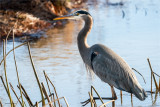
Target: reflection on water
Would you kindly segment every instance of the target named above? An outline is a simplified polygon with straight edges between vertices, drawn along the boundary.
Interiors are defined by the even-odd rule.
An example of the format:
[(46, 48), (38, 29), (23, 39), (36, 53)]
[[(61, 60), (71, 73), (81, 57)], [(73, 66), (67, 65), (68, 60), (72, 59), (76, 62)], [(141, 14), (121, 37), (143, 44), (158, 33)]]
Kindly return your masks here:
[[(137, 0), (131, 1), (125, 1), (125, 4), (122, 6), (113, 6), (107, 5), (106, 1), (102, 0), (95, 1), (97, 2), (88, 2), (88, 10), (92, 16), (94, 20), (93, 28), (91, 32), (88, 37), (88, 44), (92, 45), (96, 43), (101, 43), (109, 47), (125, 59), (131, 67), (133, 67), (143, 74), (146, 80), (147, 84), (144, 84), (143, 79), (136, 73), (138, 79), (140, 83), (146, 90), (150, 90), (150, 71), (146, 60), (149, 56), (154, 71), (158, 73), (160, 60), (159, 58), (160, 54), (160, 29), (160, 16), (159, 12), (160, 8), (160, 3), (158, 0), (150, 1), (152, 0), (142, 1)], [(77, 107), (81, 106), (80, 102), (85, 100), (89, 98), (88, 93), (90, 90), (90, 86), (94, 85), (98, 92), (103, 96), (111, 96), (110, 87), (95, 76), (92, 80), (87, 74), (81, 58), (78, 51), (77, 44), (77, 35), (80, 30), (83, 26), (83, 21), (68, 21), (68, 23), (60, 28), (53, 28), (49, 29), (46, 33), (47, 36), (39, 39), (38, 41), (31, 43), (31, 50), (34, 62), (39, 76), (41, 81), (45, 80), (43, 77), (43, 71), (44, 69), (55, 85), (58, 92), (59, 96), (65, 96), (67, 99), (71, 107)], [(40, 101), (40, 96), (39, 91), (30, 62), (28, 53), (27, 46), (23, 46), (23, 47), (16, 49), (16, 57), (17, 61), (18, 69), (22, 83), (33, 101)], [(17, 91), (16, 86), (17, 85), (15, 72), (14, 61), (11, 53), (7, 58), (7, 71), (9, 79)], [(150, 94), (147, 99), (143, 102), (139, 101), (137, 98), (133, 97), (133, 105), (140, 106), (152, 106), (152, 99)], [(123, 101), (123, 107), (131, 106), (130, 98), (130, 94), (124, 92)], [(0, 81), (0, 99), (4, 102), (9, 101), (5, 93), (3, 86)], [(12, 47), (12, 42), (8, 42), (7, 49), (9, 51)], [(2, 45), (0, 42), (0, 60), (2, 57)], [(116, 101), (116, 106), (121, 106), (120, 99)], [(0, 69), (0, 75), (4, 75), (3, 70), (3, 66)], [(160, 103), (158, 99), (155, 106), (159, 106)], [(116, 90), (119, 99), (119, 90)], [(16, 42), (15, 45), (21, 44), (20, 42)]]

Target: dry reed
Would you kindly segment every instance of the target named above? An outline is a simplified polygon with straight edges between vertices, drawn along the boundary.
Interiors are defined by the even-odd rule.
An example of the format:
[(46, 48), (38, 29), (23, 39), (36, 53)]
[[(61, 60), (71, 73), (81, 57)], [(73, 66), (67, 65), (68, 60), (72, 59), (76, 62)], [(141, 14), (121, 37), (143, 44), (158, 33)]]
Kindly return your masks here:
[(33, 62), (31, 53), (30, 48), (29, 42), (27, 43), (28, 47), (28, 50), (30, 58), (30, 59), (34, 73), (39, 87), (42, 99), (42, 106), (45, 106), (45, 102), (42, 90), (42, 87), (39, 80), (37, 73), (35, 69), (34, 63)]
[[(11, 49), (7, 54), (6, 49), (7, 45), (6, 42), (7, 38), (6, 40), (3, 40), (3, 58), (0, 62), (0, 67), (4, 62), (4, 66), (5, 82), (2, 76), (0, 76), (2, 83), (10, 100), (10, 105), (11, 107), (15, 107), (17, 105), (15, 105), (11, 96), (10, 89), (8, 88), (12, 88), (11, 89), (16, 97), (17, 101), (19, 102), (20, 106), (24, 107), (28, 107), (27, 106), (23, 98), (24, 95), (24, 99), (25, 97), (27, 101), (29, 105), (29, 106), (35, 106), (38, 107), (40, 102), (41, 104), (42, 102), (42, 106), (47, 106), (45, 105), (45, 101), (47, 98), (49, 106), (52, 107), (56, 107), (56, 102), (58, 102), (59, 107), (61, 107), (60, 101), (58, 100), (63, 99), (64, 99), (65, 103), (66, 103), (67, 107), (69, 107), (68, 103), (65, 97), (61, 97), (59, 98), (55, 87), (45, 72), (44, 71), (44, 76), (46, 80), (47, 85), (49, 92), (50, 95), (47, 94), (47, 92), (46, 88), (45, 88), (43, 83), (41, 84), (43, 85), (41, 85), (36, 71), (34, 65), (31, 53), (30, 48), (29, 42), (27, 43), (26, 42), (21, 44), (17, 46), (14, 46), (14, 31), (13, 34), (13, 49)], [(18, 68), (16, 58), (15, 49), (16, 49), (26, 44), (28, 44), (27, 47), (28, 45), (28, 50), (30, 59), (32, 66), (37, 82), (38, 83), (41, 94), (42, 100), (38, 102), (34, 103), (36, 104), (34, 105), (33, 104), (24, 87), (21, 85), (18, 72)], [(13, 87), (11, 83), (8, 82), (6, 66), (6, 60), (7, 56), (12, 52), (13, 52), (14, 62), (16, 70), (17, 78), (18, 82), (18, 86), (17, 86), (20, 92), (20, 98)], [(50, 83), (54, 89), (54, 93), (51, 93), (51, 88), (50, 90), (49, 81)], [(0, 100), (0, 105), (1, 107), (3, 106), (1, 101)], [(57, 99), (54, 98), (54, 94), (56, 95)], [(47, 96), (46, 97), (45, 99), (43, 95)], [(54, 106), (53, 105), (52, 103), (54, 102)], [(10, 30), (9, 34), (11, 32)], [(8, 38), (8, 36), (6, 37)], [(9, 86), (10, 83), (10, 87)], [(52, 98), (53, 96), (53, 100)]]
[(155, 78), (155, 76), (150, 62), (149, 58), (147, 59), (151, 72), (151, 93), (152, 91), (152, 77), (153, 75), (153, 79), (156, 87), (156, 90), (159, 89), (157, 82)]

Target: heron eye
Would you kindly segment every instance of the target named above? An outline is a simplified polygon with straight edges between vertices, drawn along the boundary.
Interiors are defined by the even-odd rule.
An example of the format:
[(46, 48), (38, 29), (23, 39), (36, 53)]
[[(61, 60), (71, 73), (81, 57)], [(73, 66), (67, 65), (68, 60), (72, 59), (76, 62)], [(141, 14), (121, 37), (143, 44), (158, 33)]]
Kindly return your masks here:
[(75, 13), (76, 16), (80, 15), (78, 14), (80, 13)]

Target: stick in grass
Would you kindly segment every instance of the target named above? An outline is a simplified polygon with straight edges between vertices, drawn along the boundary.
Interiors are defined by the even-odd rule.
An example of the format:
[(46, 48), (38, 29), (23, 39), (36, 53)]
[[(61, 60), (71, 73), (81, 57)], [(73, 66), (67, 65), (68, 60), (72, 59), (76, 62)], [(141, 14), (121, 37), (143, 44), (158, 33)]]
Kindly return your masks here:
[[(27, 93), (22, 84), (20, 84), (23, 92), (23, 94), (27, 100), (30, 106), (33, 106), (33, 104), (30, 98)], [(20, 89), (20, 87), (18, 85), (17, 87)]]
[(34, 63), (33, 62), (31, 53), (30, 48), (29, 42), (28, 43), (27, 42), (28, 48), (30, 59), (34, 73), (39, 87), (42, 99), (42, 106), (45, 106), (45, 102), (42, 89), (39, 79), (37, 73), (35, 69)]
[[(1, 65), (4, 60), (4, 58), (6, 58), (9, 54), (9, 53), (13, 51), (13, 49), (11, 49), (1, 61), (0, 63), (0, 67)], [(15, 47), (14, 49), (16, 49), (28, 43), (26, 42), (23, 43)]]
[(6, 83), (7, 93), (10, 100), (11, 107), (14, 107), (14, 104), (12, 99), (11, 96), (10, 92), (9, 87), (7, 76), (6, 67), (6, 49), (5, 40), (3, 40), (3, 52), (4, 66), (5, 78), (6, 82), (5, 80)]
[(13, 31), (13, 55), (16, 69), (17, 76), (19, 87), (20, 85), (20, 93), (22, 101), (22, 107), (24, 107), (24, 103), (25, 103), (23, 99), (21, 87), (20, 82), (18, 71), (18, 69), (16, 59), (14, 47), (14, 29)]
[[(58, 93), (57, 95), (56, 89), (52, 82), (49, 78), (47, 74), (45, 74), (47, 78), (51, 84), (54, 89), (55, 94), (57, 98), (58, 100), (59, 98), (58, 97)], [(58, 101), (59, 107), (61, 107), (59, 99)]]
[(48, 94), (44, 86), (43, 82), (41, 83), (43, 92), (46, 97), (48, 101), (49, 104), (50, 103), (49, 105), (51, 107), (53, 107), (52, 102), (51, 104), (50, 101), (51, 102), (49, 98)]
[(3, 107), (3, 105), (0, 99), (0, 106)]
[(153, 72), (151, 64), (149, 58), (147, 59), (148, 61), (151, 72), (151, 93), (152, 91), (152, 75), (155, 83), (156, 89), (158, 89), (158, 86)]
[(17, 99), (22, 107), (23, 107), (22, 103), (18, 97), (18, 96), (15, 91), (11, 83), (9, 83), (11, 88)]

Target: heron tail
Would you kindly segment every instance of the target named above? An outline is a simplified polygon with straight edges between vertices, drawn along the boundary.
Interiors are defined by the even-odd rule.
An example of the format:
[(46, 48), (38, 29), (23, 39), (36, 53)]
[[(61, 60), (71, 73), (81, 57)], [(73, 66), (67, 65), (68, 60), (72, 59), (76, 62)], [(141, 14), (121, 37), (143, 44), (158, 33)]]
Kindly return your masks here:
[(147, 95), (144, 89), (139, 86), (136, 86), (134, 90), (133, 89), (133, 94), (140, 100), (142, 101), (146, 99)]

